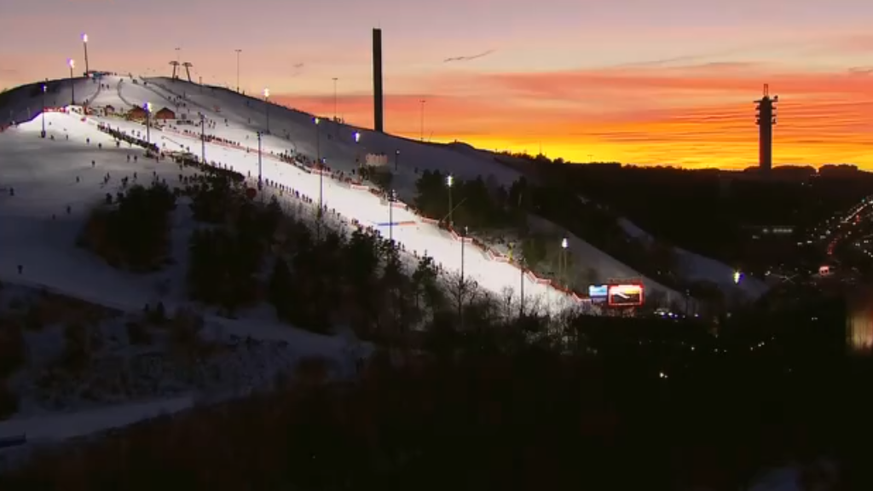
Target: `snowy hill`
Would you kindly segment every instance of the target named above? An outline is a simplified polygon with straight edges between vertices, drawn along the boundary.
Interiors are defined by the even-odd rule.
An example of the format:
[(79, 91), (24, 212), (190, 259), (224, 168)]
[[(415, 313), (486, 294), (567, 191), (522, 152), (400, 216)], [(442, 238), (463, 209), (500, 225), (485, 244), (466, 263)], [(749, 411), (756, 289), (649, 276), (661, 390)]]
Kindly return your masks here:
[[(223, 88), (202, 86), (183, 81), (164, 78), (145, 79), (124, 77), (105, 77), (102, 83), (76, 78), (73, 88), (77, 94), (86, 94), (94, 108), (110, 105), (121, 110), (151, 102), (155, 111), (166, 106), (178, 115), (196, 119), (198, 113), (204, 113), (209, 119), (227, 123), (211, 130), (212, 135), (239, 143), (250, 148), (257, 148), (256, 132), (266, 130), (269, 124), (270, 134), (264, 136), (262, 143), (265, 152), (303, 154), (314, 158), (320, 155), (333, 170), (348, 173), (356, 168), (356, 161), (367, 153), (383, 153), (389, 156), (389, 164), (394, 175), (392, 184), (402, 201), (414, 198), (417, 173), (425, 169), (436, 170), (467, 179), (481, 176), (489, 183), (507, 185), (519, 177), (521, 166), (511, 166), (497, 162), (494, 154), (459, 143), (441, 145), (418, 142), (321, 119), (317, 127), (311, 115), (241, 95)], [(576, 263), (583, 268), (593, 268), (603, 277), (643, 278), (648, 287), (659, 290), (671, 298), (682, 297), (680, 293), (668, 289), (586, 243), (573, 251), (580, 255)], [(11, 111), (19, 121), (37, 115), (41, 97), (33, 93), (37, 85), (18, 89)], [(696, 269), (697, 263), (689, 263), (683, 272), (723, 285), (730, 282), (732, 272), (727, 266)], [(199, 139), (160, 134), (153, 140), (163, 146), (190, 148), (196, 153)], [(70, 93), (70, 81), (51, 82), (58, 89), (47, 98), (48, 104), (66, 101)], [(585, 243), (582, 239), (568, 235), (574, 243)], [(356, 143), (354, 137), (355, 132), (361, 133), (360, 142)], [(561, 230), (552, 224), (545, 224), (549, 230)], [(386, 221), (383, 217), (369, 222), (382, 223)], [(746, 297), (757, 297), (757, 293), (745, 293)], [(732, 284), (725, 287), (737, 289)]]

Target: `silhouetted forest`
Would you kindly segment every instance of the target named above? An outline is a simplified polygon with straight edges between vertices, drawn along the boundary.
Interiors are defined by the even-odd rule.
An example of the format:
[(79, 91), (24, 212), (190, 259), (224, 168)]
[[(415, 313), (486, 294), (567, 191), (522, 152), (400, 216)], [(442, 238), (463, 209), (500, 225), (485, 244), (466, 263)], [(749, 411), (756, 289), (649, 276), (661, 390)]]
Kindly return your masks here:
[[(296, 372), (277, 379), (274, 391), (145, 423), (65, 448), (45, 451), (21, 469), (0, 477), (2, 490), (67, 489), (410, 489), (641, 489), (654, 490), (740, 490), (764, 467), (828, 456), (840, 463), (845, 489), (867, 489), (871, 483), (867, 463), (870, 429), (860, 421), (872, 406), (863, 389), (872, 369), (869, 360), (845, 355), (840, 321), (844, 314), (840, 305), (820, 300), (781, 314), (753, 314), (724, 325), (717, 336), (702, 324), (598, 318), (579, 320), (566, 333), (520, 344), (510, 340), (515, 332), (530, 332), (521, 319), (508, 331), (478, 331), (477, 336), (459, 335), (423, 350), (398, 347), (376, 353), (352, 381), (329, 381), (330, 366), (313, 358), (302, 361)], [(568, 335), (574, 340), (569, 344), (559, 339)]]

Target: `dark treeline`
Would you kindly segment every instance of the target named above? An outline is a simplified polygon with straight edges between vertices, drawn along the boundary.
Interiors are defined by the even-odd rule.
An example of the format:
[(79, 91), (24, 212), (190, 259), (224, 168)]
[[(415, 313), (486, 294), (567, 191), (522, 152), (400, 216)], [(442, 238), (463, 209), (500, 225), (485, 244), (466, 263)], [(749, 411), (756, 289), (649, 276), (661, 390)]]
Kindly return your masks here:
[[(487, 236), (489, 240), (508, 242), (501, 237), (508, 237), (515, 247), (517, 259), (523, 259), (526, 265), (540, 276), (550, 278), (571, 289), (587, 292), (587, 286), (606, 280), (592, 265), (587, 265), (560, 250), (560, 238), (547, 236), (532, 229), (528, 222), (528, 214), (539, 216), (553, 222), (637, 271), (678, 291), (688, 292), (691, 297), (710, 302), (718, 309), (725, 301), (717, 286), (710, 282), (700, 281), (687, 281), (677, 275), (677, 259), (671, 243), (664, 240), (644, 241), (631, 236), (618, 225), (618, 215), (600, 204), (582, 199), (570, 189), (546, 184), (536, 185), (521, 177), (508, 187), (488, 182), (480, 178), (470, 181), (454, 178), (451, 200), (454, 209), (451, 218), (457, 231), (467, 226), (471, 232)], [(417, 181), (416, 208), (426, 216), (449, 222), (449, 190), (445, 174), (425, 170)], [(561, 253), (571, 274), (559, 275), (557, 266)]]
[[(809, 301), (796, 311), (779, 314), (757, 314), (728, 324), (715, 336), (705, 326), (662, 321), (593, 318), (573, 323), (571, 345), (547, 336), (525, 343), (509, 341), (512, 331), (481, 331), (475, 336), (459, 336), (422, 350), (378, 351), (353, 382), (325, 383), (326, 367), (309, 359), (296, 373), (277, 380), (275, 391), (140, 424), (70, 448), (47, 451), (20, 469), (0, 477), (3, 490), (36, 489), (303, 489), (560, 489), (741, 490), (765, 467), (791, 462), (803, 464), (824, 456), (840, 463), (844, 489), (868, 489), (871, 483), (866, 459), (871, 433), (867, 425), (857, 423), (872, 407), (862, 388), (872, 371), (869, 360), (845, 356), (838, 322), (844, 314), (840, 305)], [(514, 332), (525, 331), (518, 320)]]
[(551, 187), (566, 189), (567, 193), (577, 193), (601, 204), (609, 206), (615, 213), (626, 217), (656, 237), (692, 251), (752, 270), (761, 269), (769, 262), (773, 264), (783, 261), (790, 264), (793, 256), (797, 256), (795, 262), (804, 260), (803, 253), (793, 246), (798, 242), (789, 236), (783, 244), (763, 243), (752, 238), (757, 227), (792, 225), (800, 234), (837, 212), (855, 205), (873, 189), (873, 176), (864, 172), (844, 173), (824, 171), (820, 174), (774, 170), (774, 177), (770, 179), (757, 178), (747, 173), (733, 176), (717, 171), (695, 171), (660, 167), (654, 168), (595, 164), (591, 165), (548, 165), (537, 167), (541, 175)]

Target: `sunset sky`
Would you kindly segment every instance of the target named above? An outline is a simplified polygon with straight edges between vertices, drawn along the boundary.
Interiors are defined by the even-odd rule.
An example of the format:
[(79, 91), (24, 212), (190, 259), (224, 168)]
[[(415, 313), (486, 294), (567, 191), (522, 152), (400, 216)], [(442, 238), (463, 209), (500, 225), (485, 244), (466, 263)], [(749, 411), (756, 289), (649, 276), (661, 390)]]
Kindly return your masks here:
[(251, 94), (269, 86), (275, 101), (330, 117), (334, 110), (334, 76), (337, 80), (337, 112), (350, 123), (372, 127), (371, 28), (383, 28), (386, 131), (419, 138), (424, 98), (424, 138), (439, 141), (458, 139), (482, 148), (522, 150), (575, 161), (616, 161), (639, 164), (670, 164), (688, 167), (745, 167), (757, 161), (754, 103), (766, 82), (780, 98), (774, 150), (775, 164), (853, 163), (873, 171), (873, 0), (534, 0), (341, 0), (323, 1), (301, 0), (0, 0), (0, 90), (46, 78), (64, 78), (67, 58), (83, 59), (80, 34), (88, 32), (91, 69), (168, 75), (179, 46), (181, 61), (191, 61), (204, 83), (236, 86), (236, 49), (241, 49), (241, 86)]

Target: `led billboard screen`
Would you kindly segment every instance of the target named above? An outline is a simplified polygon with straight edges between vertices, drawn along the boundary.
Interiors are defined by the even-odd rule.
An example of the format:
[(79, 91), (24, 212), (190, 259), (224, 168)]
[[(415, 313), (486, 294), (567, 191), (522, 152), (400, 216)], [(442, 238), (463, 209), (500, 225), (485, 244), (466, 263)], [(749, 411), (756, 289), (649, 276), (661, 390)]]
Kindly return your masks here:
[(588, 293), (589, 297), (594, 298), (606, 298), (608, 295), (608, 285), (590, 285), (588, 288)]
[(642, 284), (620, 284), (618, 285), (609, 285), (607, 299), (610, 306), (622, 307), (633, 306), (642, 306), (644, 297), (644, 289)]

